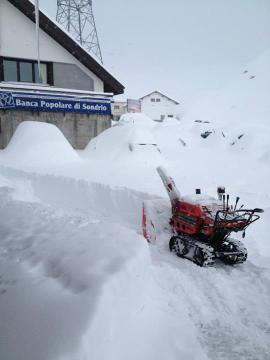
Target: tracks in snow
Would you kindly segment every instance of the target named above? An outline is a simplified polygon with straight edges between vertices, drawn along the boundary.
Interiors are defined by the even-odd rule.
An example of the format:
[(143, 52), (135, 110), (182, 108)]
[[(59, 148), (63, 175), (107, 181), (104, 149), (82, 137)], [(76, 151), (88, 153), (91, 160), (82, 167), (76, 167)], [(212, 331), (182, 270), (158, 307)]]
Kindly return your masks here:
[(269, 360), (270, 331), (270, 309), (269, 305), (270, 293), (270, 286), (269, 269), (257, 267), (250, 261), (242, 265), (232, 267), (219, 263), (210, 268), (201, 268), (187, 260), (178, 258), (169, 252), (167, 242), (168, 233), (159, 236), (157, 245), (152, 247), (152, 256), (154, 267), (154, 274), (157, 282), (168, 295), (176, 316), (184, 309), (188, 312), (191, 322), (195, 324), (200, 342), (210, 359), (221, 360)]
[[(166, 311), (169, 317), (174, 317), (176, 324), (184, 312), (188, 315), (190, 326), (196, 327), (193, 336), (197, 336), (209, 359), (222, 360), (269, 360), (270, 330), (270, 283), (269, 268), (261, 268), (252, 264), (252, 259), (241, 265), (233, 267), (217, 264), (214, 268), (202, 269), (187, 260), (178, 258), (169, 252), (168, 247), (169, 234), (164, 231), (169, 214), (167, 203), (161, 200), (154, 200), (155, 206), (157, 210), (153, 215), (158, 234), (157, 243), (151, 247), (152, 264), (151, 271), (155, 282), (163, 294), (162, 301), (167, 303)], [(48, 221), (35, 228), (35, 232), (50, 231), (46, 228), (52, 225), (55, 233), (60, 234), (63, 227), (67, 229), (73, 225), (84, 229), (85, 236), (90, 233), (105, 246), (108, 237), (117, 237), (120, 227), (125, 238), (132, 237), (132, 233), (140, 232), (141, 212), (142, 201), (146, 199), (151, 200), (152, 196), (126, 189), (115, 189), (99, 184), (90, 184), (85, 181), (78, 181), (66, 178), (30, 174), (8, 169), (1, 169), (1, 173), (9, 179), (17, 189), (15, 197), (19, 198), (23, 194), (28, 194), (30, 202), (37, 200), (54, 209), (62, 209), (64, 215), (61, 220)], [(76, 274), (67, 266), (69, 258), (54, 266), (52, 261), (47, 271), (54, 277), (59, 277), (65, 286), (70, 286), (73, 292), (80, 291), (89, 285), (89, 273), (83, 278), (76, 278)], [(124, 252), (122, 260), (118, 258), (115, 263), (105, 264), (97, 264), (96, 272), (111, 271), (118, 262), (123, 260), (128, 254)], [(37, 214), (43, 206), (35, 205), (29, 203), (26, 207), (23, 216), (27, 223), (27, 214)], [(41, 240), (39, 245), (33, 243), (30, 236), (24, 243), (26, 247), (37, 246), (44, 246)], [(82, 242), (80, 250), (82, 254), (87, 248), (87, 242)], [(107, 233), (106, 226), (115, 227), (111, 234)], [(33, 256), (32, 261), (38, 261), (31, 251), (29, 257)], [(107, 236), (99, 236), (103, 230)], [(120, 246), (117, 241), (113, 246)], [(181, 332), (178, 337), (181, 343)], [(39, 248), (34, 255), (40, 253)], [(99, 227), (101, 220), (104, 225)], [(109, 253), (114, 249), (107, 249)], [(62, 243), (65, 247), (65, 238)]]

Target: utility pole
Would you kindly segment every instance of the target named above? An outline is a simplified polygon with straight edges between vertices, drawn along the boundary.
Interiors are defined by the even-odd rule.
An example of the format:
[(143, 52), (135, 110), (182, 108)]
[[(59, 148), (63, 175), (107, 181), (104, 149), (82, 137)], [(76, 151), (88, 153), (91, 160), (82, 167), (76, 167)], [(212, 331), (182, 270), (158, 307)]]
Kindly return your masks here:
[(37, 55), (38, 73), (38, 78), (36, 82), (40, 83), (42, 82), (41, 75), (40, 58), (40, 40), (39, 23), (39, 0), (35, 0), (35, 13), (36, 31), (36, 41)]
[(94, 17), (92, 4), (92, 0), (57, 0), (57, 12), (56, 19), (60, 25), (62, 25), (71, 35), (77, 41), (90, 53), (94, 54), (100, 61), (102, 64), (103, 62), (97, 31)]

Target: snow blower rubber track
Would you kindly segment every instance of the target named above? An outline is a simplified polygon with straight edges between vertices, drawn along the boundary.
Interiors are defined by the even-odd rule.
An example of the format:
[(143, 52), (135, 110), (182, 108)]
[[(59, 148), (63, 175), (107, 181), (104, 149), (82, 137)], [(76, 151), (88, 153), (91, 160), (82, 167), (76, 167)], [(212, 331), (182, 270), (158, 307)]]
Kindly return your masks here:
[(201, 241), (195, 239), (185, 235), (179, 235), (173, 236), (170, 240), (169, 245), (170, 251), (174, 252), (177, 256), (181, 257), (186, 258), (192, 261), (196, 264), (202, 267), (211, 266), (214, 264), (215, 258), (214, 249), (210, 246), (201, 242)]
[(247, 259), (247, 250), (244, 246), (242, 242), (234, 239), (227, 239), (222, 245), (218, 252), (210, 245), (205, 243), (198, 239), (192, 238), (183, 234), (174, 236), (170, 240), (169, 245), (170, 251), (174, 252), (177, 256), (185, 258), (190, 260), (201, 267), (212, 266), (217, 258), (226, 264), (231, 265), (244, 263)]
[(228, 238), (228, 239), (224, 241), (221, 247), (221, 252), (216, 252), (216, 257), (217, 257), (226, 264), (227, 264), (231, 265), (244, 263), (247, 259), (247, 250), (242, 242), (238, 240), (230, 238)]

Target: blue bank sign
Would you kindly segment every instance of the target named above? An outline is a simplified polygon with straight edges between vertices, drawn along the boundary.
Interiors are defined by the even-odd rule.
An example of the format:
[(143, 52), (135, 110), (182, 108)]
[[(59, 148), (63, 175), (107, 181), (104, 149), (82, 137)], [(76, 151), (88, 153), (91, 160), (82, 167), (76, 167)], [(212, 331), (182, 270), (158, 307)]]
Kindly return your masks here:
[(94, 98), (82, 96), (74, 96), (58, 95), (42, 93), (26, 93), (6, 91), (0, 90), (0, 109), (7, 110), (39, 111), (50, 112), (62, 112), (81, 113), (90, 114), (111, 115), (111, 103), (110, 99), (102, 98)]

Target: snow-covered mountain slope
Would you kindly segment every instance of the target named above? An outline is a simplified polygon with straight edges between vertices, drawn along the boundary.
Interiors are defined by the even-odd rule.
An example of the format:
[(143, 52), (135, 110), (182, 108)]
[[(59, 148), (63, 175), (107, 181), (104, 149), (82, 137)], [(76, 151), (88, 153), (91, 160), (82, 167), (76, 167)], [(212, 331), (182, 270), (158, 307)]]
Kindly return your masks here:
[[(206, 130), (215, 130), (218, 137), (222, 133), (232, 146), (232, 151), (236, 153), (242, 152), (253, 159), (257, 159), (269, 150), (269, 125), (270, 103), (269, 99), (270, 89), (270, 75), (269, 71), (270, 53), (270, 49), (250, 63), (243, 67), (243, 71), (227, 87), (206, 96), (192, 106), (186, 114), (185, 121), (193, 124), (195, 120), (201, 121)], [(207, 120), (209, 124), (204, 123)]]
[[(269, 54), (264, 55), (246, 67), (233, 84), (196, 104), (182, 120), (168, 119), (162, 123), (156, 123), (142, 115), (124, 115), (119, 125), (107, 130), (91, 142), (85, 151), (76, 152), (70, 148), (57, 128), (28, 123), (18, 131), (8, 149), (0, 153), (0, 358), (6, 360), (65, 360), (136, 359), (159, 360), (163, 359), (208, 360), (267, 360), (269, 356), (270, 330), (270, 242), (270, 198), (268, 189), (270, 144), (269, 139), (269, 85), (267, 73)], [(187, 260), (177, 258), (168, 251), (170, 206), (166, 193), (156, 171), (157, 165), (164, 165), (175, 180), (181, 194), (194, 193), (194, 188), (202, 188), (203, 192), (216, 197), (216, 185), (225, 185), (233, 200), (237, 195), (246, 206), (265, 208), (261, 220), (251, 225), (244, 241), (249, 251), (248, 262), (232, 268), (218, 263), (212, 268), (200, 268)], [(142, 236), (141, 223), (142, 201), (152, 204), (152, 218), (157, 236), (156, 244), (148, 245)], [(40, 139), (34, 143), (27, 141), (34, 135)], [(52, 155), (56, 152), (56, 161), (51, 163)], [(51, 148), (50, 139), (55, 139)]]

